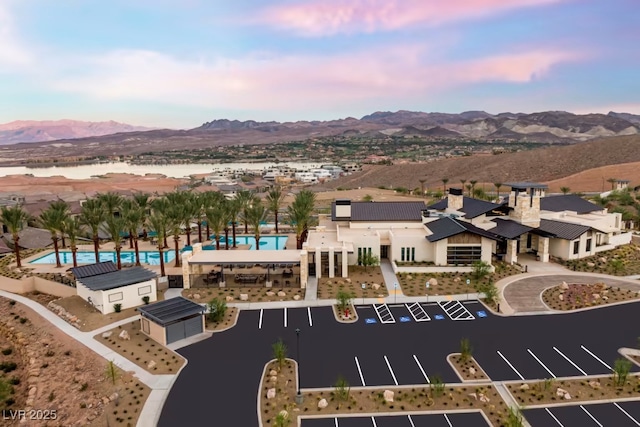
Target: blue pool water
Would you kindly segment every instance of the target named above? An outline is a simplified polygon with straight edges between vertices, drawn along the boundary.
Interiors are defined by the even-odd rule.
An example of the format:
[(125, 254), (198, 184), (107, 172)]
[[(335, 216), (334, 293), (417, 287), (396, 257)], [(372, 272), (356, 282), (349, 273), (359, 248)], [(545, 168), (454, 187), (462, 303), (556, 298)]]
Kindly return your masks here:
[[(140, 262), (144, 264), (153, 265), (160, 265), (159, 251), (140, 251)], [(78, 264), (91, 264), (96, 263), (94, 252), (82, 251), (84, 252), (77, 252), (77, 260)], [(55, 264), (55, 251), (44, 256), (29, 262), (31, 264)], [(122, 263), (135, 263), (135, 251), (121, 251), (120, 258)], [(99, 262), (110, 261), (116, 262), (116, 251), (99, 252)], [(72, 252), (68, 251), (60, 251), (60, 260), (62, 264), (73, 264)], [(175, 258), (174, 250), (168, 250), (163, 252), (165, 264), (171, 261)]]
[[(286, 241), (287, 243), (288, 236), (261, 236), (260, 241), (260, 250), (280, 250), (285, 249)], [(252, 236), (236, 236), (236, 245), (243, 245), (250, 244), (250, 250), (255, 250), (255, 238)], [(215, 240), (213, 240), (215, 236), (211, 236), (212, 242), (211, 246), (215, 249)], [(231, 245), (233, 241), (232, 238), (229, 238), (229, 244)], [(221, 244), (225, 241), (223, 236), (221, 239)]]

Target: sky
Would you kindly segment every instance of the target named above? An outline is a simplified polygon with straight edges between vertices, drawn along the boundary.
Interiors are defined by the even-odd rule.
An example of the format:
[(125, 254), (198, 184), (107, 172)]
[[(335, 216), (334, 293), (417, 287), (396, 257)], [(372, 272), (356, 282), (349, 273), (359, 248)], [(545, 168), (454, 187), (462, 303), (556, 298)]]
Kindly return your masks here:
[(377, 111), (403, 110), (449, 112), (484, 110), (491, 113), (561, 110), (579, 113), (619, 111), (640, 114), (640, 25), (640, 2), (634, 0), (132, 0), (0, 0), (0, 124), (16, 120), (46, 120), (69, 119), (95, 121), (114, 120), (131, 124), (167, 128), (192, 128), (219, 118), (266, 121), (327, 120), (361, 116)]

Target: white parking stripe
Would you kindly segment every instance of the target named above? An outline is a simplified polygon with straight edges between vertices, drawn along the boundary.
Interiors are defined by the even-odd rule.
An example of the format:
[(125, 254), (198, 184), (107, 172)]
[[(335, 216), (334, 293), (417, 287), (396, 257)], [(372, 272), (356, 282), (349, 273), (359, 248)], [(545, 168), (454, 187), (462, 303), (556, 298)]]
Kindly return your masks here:
[(586, 346), (581, 345), (581, 348), (598, 361), (610, 370), (613, 371), (612, 367), (606, 363), (593, 353), (585, 347)]
[(530, 349), (526, 349), (533, 358), (550, 374), (553, 378), (557, 378), (555, 374), (535, 355)]
[(335, 427), (339, 427), (338, 422), (337, 416), (336, 418), (334, 418), (335, 423)]
[(545, 408), (546, 412), (556, 421), (559, 426), (564, 427), (563, 425), (556, 417), (548, 408)]
[(311, 311), (310, 307), (308, 307), (308, 314), (309, 326), (312, 327), (313, 325)]
[(408, 415), (408, 418), (411, 425), (411, 427), (415, 427), (415, 425), (411, 417), (411, 415)]
[(554, 346), (553, 349), (559, 354), (572, 365), (585, 376), (587, 376), (587, 373), (578, 366), (570, 359)]
[(506, 358), (505, 355), (504, 357), (500, 351), (497, 351), (497, 353), (511, 368), (518, 376), (521, 380), (524, 380), (524, 378), (516, 369)]
[(640, 426), (640, 422), (638, 421), (634, 418), (625, 410), (621, 407), (618, 403), (614, 402), (614, 405), (621, 411), (637, 425)]
[(373, 427), (377, 427), (377, 424), (374, 417), (372, 415), (371, 419), (373, 424)]
[(583, 405), (580, 405), (580, 407), (596, 424), (600, 427), (604, 427)]
[(263, 313), (263, 309), (260, 309), (259, 321), (258, 326), (260, 330), (262, 326)]
[(413, 357), (419, 368), (421, 372), (425, 378), (428, 384), (429, 383), (430, 385), (430, 380), (426, 373), (425, 372), (416, 355), (413, 355)]
[(287, 325), (287, 309), (285, 306), (284, 311), (284, 326), (286, 329)]
[(366, 386), (366, 385), (361, 369), (359, 362), (357, 357), (355, 357), (355, 361), (359, 374), (361, 380), (362, 386)]
[(444, 414), (443, 414), (445, 419), (449, 426), (449, 427), (453, 427), (452, 424), (449, 419), (446, 413)]
[(385, 354), (384, 359), (390, 372), (394, 382), (397, 387), (398, 383), (393, 370), (386, 355)]

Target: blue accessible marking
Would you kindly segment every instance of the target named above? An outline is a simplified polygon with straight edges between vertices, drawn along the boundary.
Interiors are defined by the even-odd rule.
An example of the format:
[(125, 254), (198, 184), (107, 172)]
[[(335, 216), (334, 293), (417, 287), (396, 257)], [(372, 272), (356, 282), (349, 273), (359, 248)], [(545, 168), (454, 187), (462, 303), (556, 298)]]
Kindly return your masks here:
[(377, 323), (377, 320), (373, 318), (366, 318), (365, 321), (366, 324), (373, 324)]
[(481, 318), (483, 318), (487, 317), (487, 315), (486, 311), (477, 311), (477, 316)]
[(444, 320), (444, 316), (440, 314), (437, 314), (434, 316), (435, 320)]
[(400, 322), (410, 322), (411, 320), (411, 318), (407, 316), (402, 316), (399, 318)]

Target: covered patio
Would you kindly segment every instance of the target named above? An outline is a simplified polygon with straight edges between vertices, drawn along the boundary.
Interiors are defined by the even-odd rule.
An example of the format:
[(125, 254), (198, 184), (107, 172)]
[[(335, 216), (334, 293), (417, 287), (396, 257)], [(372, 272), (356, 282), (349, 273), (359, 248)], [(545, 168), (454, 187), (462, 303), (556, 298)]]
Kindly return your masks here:
[(255, 286), (260, 287), (306, 287), (308, 277), (307, 266), (307, 252), (303, 250), (261, 250), (203, 251), (201, 244), (194, 244), (191, 252), (187, 251), (182, 254), (183, 283), (185, 289), (199, 287)]

